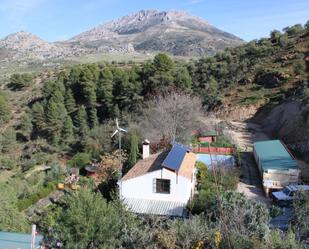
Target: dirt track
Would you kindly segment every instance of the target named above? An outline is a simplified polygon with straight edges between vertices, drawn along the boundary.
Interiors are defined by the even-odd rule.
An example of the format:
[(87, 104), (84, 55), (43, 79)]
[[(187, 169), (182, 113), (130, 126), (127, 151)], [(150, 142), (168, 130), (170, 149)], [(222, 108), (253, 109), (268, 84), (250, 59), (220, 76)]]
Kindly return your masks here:
[(269, 139), (269, 138), (262, 130), (259, 125), (251, 123), (239, 122), (229, 122), (228, 125), (227, 135), (237, 146), (241, 151), (241, 174), (240, 181), (238, 185), (238, 191), (244, 193), (248, 198), (263, 202), (267, 204), (271, 202), (269, 198), (266, 198), (262, 187), (262, 183), (260, 175), (256, 164), (253, 157), (252, 151), (253, 147), (253, 143), (257, 141), (261, 141)]

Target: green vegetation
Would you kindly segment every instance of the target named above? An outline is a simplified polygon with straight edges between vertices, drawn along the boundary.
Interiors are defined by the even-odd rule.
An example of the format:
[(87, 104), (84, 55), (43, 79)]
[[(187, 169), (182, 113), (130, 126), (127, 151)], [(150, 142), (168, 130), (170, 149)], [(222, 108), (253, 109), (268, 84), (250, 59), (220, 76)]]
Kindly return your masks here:
[(0, 125), (2, 125), (6, 123), (9, 119), (11, 115), (10, 112), (10, 108), (8, 103), (7, 100), (2, 92), (0, 92)]
[(137, 161), (139, 153), (138, 141), (138, 137), (136, 133), (134, 132), (132, 132), (130, 138), (130, 151), (127, 163), (127, 166), (126, 171), (127, 171), (135, 165)]
[(238, 174), (236, 170), (226, 169), (220, 169), (220, 168), (212, 170), (208, 170), (207, 166), (200, 162), (196, 162), (196, 167), (198, 170), (197, 177), (197, 181), (198, 195), (194, 198), (193, 202), (190, 206), (192, 213), (198, 214), (202, 212), (208, 212), (216, 209), (216, 201), (219, 196), (226, 191), (231, 190), (236, 190), (237, 185), (238, 181)]
[(34, 79), (33, 75), (26, 73), (22, 74), (13, 74), (10, 78), (10, 82), (7, 86), (13, 90), (21, 90), (26, 87), (28, 87), (33, 83), (33, 79)]
[(216, 137), (216, 141), (210, 143), (206, 142), (197, 142), (199, 143), (201, 147), (209, 147), (207, 146), (216, 147), (220, 147), (227, 148), (235, 146), (225, 137), (226, 136), (220, 135)]
[(0, 189), (1, 193), (0, 198), (1, 205), (0, 206), (0, 230), (5, 231), (23, 231), (28, 230), (27, 224), (25, 219), (23, 216), (23, 214), (18, 211), (17, 206), (17, 200), (18, 202), (14, 188), (8, 184), (7, 184), (0, 182)]
[(58, 182), (57, 179), (56, 180), (48, 182), (48, 184), (39, 189), (37, 192), (29, 194), (27, 197), (22, 199), (17, 202), (17, 206), (19, 211), (22, 211), (26, 209), (32, 205), (36, 203), (41, 199), (46, 197), (50, 194), (56, 190), (56, 186)]
[(45, 231), (48, 246), (54, 247), (60, 243), (65, 248), (76, 248), (77, 243), (80, 248), (89, 248), (89, 245), (99, 248), (187, 248), (207, 248), (211, 249), (220, 248), (239, 248), (268, 249), (287, 248), (300, 249), (301, 245), (297, 240), (291, 229), (287, 234), (276, 230), (270, 231), (268, 228), (269, 214), (265, 205), (253, 201), (247, 200), (243, 194), (227, 191), (216, 200), (214, 212), (209, 210), (205, 214), (194, 215), (189, 219), (170, 219), (162, 217), (148, 216), (138, 216), (128, 212), (116, 199), (108, 202), (98, 194), (87, 189), (83, 189), (63, 199), (61, 204), (50, 207), (43, 219), (39, 224)]
[(87, 153), (76, 153), (73, 158), (67, 162), (67, 166), (68, 165), (72, 167), (82, 168), (88, 165), (91, 161), (91, 155)]

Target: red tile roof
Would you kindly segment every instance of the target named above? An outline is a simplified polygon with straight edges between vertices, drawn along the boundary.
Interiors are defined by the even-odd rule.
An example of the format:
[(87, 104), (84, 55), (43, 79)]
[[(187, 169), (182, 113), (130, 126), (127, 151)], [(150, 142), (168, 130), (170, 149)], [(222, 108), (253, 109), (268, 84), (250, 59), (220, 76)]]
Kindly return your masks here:
[(161, 169), (161, 165), (167, 155), (169, 151), (165, 151), (163, 152), (157, 153), (149, 156), (148, 158), (138, 161), (122, 178), (123, 181), (131, 179), (136, 177), (141, 176), (147, 173)]
[[(139, 161), (124, 175), (122, 179), (123, 181), (138, 177), (154, 171), (158, 170), (162, 168), (162, 163), (166, 157), (168, 155), (169, 151), (166, 151), (162, 152), (151, 155), (147, 158)], [(187, 152), (181, 164), (178, 174), (189, 179), (192, 179), (196, 160), (196, 155), (191, 152)]]

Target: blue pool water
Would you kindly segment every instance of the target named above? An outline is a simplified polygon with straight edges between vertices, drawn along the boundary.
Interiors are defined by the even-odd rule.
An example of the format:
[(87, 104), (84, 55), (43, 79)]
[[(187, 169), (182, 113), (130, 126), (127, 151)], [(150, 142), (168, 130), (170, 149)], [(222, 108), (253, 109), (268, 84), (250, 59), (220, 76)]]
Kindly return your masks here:
[[(211, 158), (209, 154), (197, 154), (197, 161), (199, 161), (205, 164), (210, 168), (219, 164), (220, 166), (229, 167), (234, 167), (235, 165), (235, 160), (234, 156), (228, 155), (212, 155)], [(211, 159), (212, 157), (212, 161)]]

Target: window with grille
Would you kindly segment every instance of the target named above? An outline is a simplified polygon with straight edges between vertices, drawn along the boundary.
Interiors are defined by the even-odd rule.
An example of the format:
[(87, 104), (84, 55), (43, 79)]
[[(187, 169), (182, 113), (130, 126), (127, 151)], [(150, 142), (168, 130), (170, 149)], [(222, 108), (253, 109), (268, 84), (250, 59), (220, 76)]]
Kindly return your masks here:
[(156, 193), (160, 193), (169, 194), (170, 192), (170, 180), (168, 179), (155, 179), (155, 191)]

